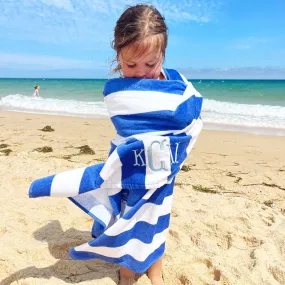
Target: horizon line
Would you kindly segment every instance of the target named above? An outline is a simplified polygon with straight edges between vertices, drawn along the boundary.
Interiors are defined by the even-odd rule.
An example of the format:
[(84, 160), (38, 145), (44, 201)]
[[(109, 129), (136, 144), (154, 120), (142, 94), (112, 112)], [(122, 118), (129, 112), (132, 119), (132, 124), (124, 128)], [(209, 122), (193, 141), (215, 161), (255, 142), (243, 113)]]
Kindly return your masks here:
[[(108, 80), (113, 78), (91, 78), (85, 77), (87, 78), (71, 77), (0, 77), (0, 79), (43, 79), (59, 79), (78, 80)], [(284, 78), (187, 78), (187, 80), (285, 80), (285, 76)]]

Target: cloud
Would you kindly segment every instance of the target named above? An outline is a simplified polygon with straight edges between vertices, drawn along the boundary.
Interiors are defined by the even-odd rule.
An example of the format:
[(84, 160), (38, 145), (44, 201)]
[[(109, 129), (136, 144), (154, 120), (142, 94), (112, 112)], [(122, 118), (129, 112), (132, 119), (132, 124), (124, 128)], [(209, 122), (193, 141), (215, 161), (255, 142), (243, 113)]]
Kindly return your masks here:
[(53, 5), (58, 8), (62, 8), (66, 10), (66, 11), (73, 12), (74, 12), (74, 9), (70, 1), (71, 0), (39, 0), (43, 3), (47, 5)]
[(51, 56), (34, 55), (20, 54), (4, 53), (0, 53), (0, 68), (9, 68), (13, 67), (19, 70), (49, 70), (72, 69), (83, 69), (87, 70), (90, 69), (94, 69), (95, 67), (99, 67), (95, 62), (87, 60), (79, 60), (59, 57)]
[(195, 79), (285, 79), (285, 67), (225, 67), (221, 68), (199, 68), (201, 69), (195, 68), (178, 68), (178, 70), (188, 78)]
[(167, 21), (178, 22), (183, 22), (192, 21), (200, 23), (209, 22), (213, 20), (216, 12), (220, 9), (221, 5), (221, 1), (210, 0), (206, 0), (202, 1), (198, 0), (182, 0), (172, 3), (175, 1), (151, 1), (154, 6), (158, 8), (165, 17)]
[(250, 49), (256, 47), (258, 47), (258, 45), (263, 45), (269, 42), (274, 40), (273, 38), (257, 37), (256, 37), (251, 36), (244, 39), (239, 39), (232, 43), (231, 48), (236, 49)]
[[(108, 44), (112, 38), (113, 29), (116, 21), (127, 5), (137, 4), (136, 0), (43, 0), (16, 0), (14, 1), (0, 1), (0, 26), (2, 39), (19, 40), (31, 40), (54, 44), (64, 44), (77, 42), (77, 44), (93, 46)], [(212, 21), (215, 15), (222, 5), (220, 0), (182, 0), (178, 1), (160, 0), (147, 1), (158, 8), (166, 18), (167, 22), (181, 23), (184, 22), (194, 22), (203, 23)]]

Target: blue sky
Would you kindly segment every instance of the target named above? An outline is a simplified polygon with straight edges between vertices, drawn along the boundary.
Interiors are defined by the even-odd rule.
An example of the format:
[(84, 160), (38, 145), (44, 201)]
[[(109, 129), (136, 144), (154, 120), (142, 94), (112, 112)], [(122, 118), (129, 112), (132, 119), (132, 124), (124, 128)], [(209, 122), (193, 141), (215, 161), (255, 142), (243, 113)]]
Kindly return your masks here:
[[(178, 69), (189, 78), (285, 78), (285, 0), (185, 0), (176, 1), (158, 0), (143, 2), (154, 4), (165, 17), (169, 28), (169, 43), (166, 56), (165, 67)], [(0, 77), (61, 77), (84, 78), (104, 78), (109, 77), (110, 65), (114, 53), (110, 46), (115, 22), (127, 5), (135, 4), (140, 2), (129, 0), (108, 0), (104, 1), (92, 0), (0, 0)]]

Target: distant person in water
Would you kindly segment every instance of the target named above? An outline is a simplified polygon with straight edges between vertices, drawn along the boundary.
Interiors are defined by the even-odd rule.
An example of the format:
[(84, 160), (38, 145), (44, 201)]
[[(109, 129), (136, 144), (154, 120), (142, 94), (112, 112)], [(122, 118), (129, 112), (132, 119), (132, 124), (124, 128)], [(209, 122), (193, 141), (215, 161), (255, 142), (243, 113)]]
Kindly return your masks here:
[(34, 87), (35, 90), (33, 94), (33, 97), (39, 97), (39, 93), (40, 85), (39, 87), (38, 85)]

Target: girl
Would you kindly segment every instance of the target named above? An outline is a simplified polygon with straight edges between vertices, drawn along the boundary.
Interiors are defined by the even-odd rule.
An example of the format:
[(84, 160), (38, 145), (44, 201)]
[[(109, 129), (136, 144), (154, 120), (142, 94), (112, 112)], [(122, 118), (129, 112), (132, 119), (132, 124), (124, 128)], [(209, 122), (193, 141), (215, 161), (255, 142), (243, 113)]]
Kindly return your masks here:
[[(135, 5), (125, 10), (118, 20), (115, 27), (114, 34), (113, 47), (117, 55), (116, 60), (118, 64), (114, 71), (120, 71), (123, 77), (147, 78), (149, 79), (166, 80), (162, 65), (164, 60), (168, 37), (167, 32), (167, 27), (163, 17), (155, 7), (148, 5)], [(164, 285), (162, 277), (162, 257), (152, 264), (148, 270), (148, 276), (154, 285)], [(120, 273), (120, 285), (134, 284), (135, 273), (127, 268), (121, 266)]]
[(92, 229), (93, 240), (71, 249), (69, 253), (73, 259), (93, 259), (97, 258), (120, 265), (120, 285), (132, 285), (135, 281), (135, 273), (146, 272), (153, 285), (163, 285), (162, 270), (162, 260), (165, 248), (166, 235), (169, 225), (173, 190), (175, 178), (195, 142), (202, 127), (200, 116), (202, 97), (187, 80), (175, 70), (162, 68), (167, 44), (167, 27), (163, 18), (156, 8), (150, 5), (135, 5), (127, 9), (118, 20), (115, 29), (113, 47), (116, 52), (115, 60), (118, 64), (113, 72), (120, 72), (123, 78), (111, 79), (104, 85), (104, 98), (109, 114), (117, 132), (117, 138), (111, 141), (111, 149), (107, 162), (65, 172), (34, 181), (30, 188), (29, 197), (52, 196), (68, 197), (95, 220)]
[[(160, 80), (167, 80), (165, 72), (162, 67), (165, 56), (168, 38), (167, 31), (167, 27), (163, 17), (157, 9), (150, 5), (135, 5), (125, 10), (116, 23), (114, 34), (113, 47), (117, 55), (115, 61), (119, 62), (114, 72), (119, 71), (125, 79), (129, 77), (155, 79)], [(154, 285), (164, 285), (162, 277), (162, 256), (148, 268), (148, 276)], [(133, 284), (135, 273), (127, 268), (121, 266), (120, 274), (121, 280), (121, 284)], [(187, 81), (182, 75), (183, 80)]]
[(40, 85), (39, 87), (38, 85), (34, 87), (35, 90), (33, 94), (33, 97), (39, 97), (39, 91)]

